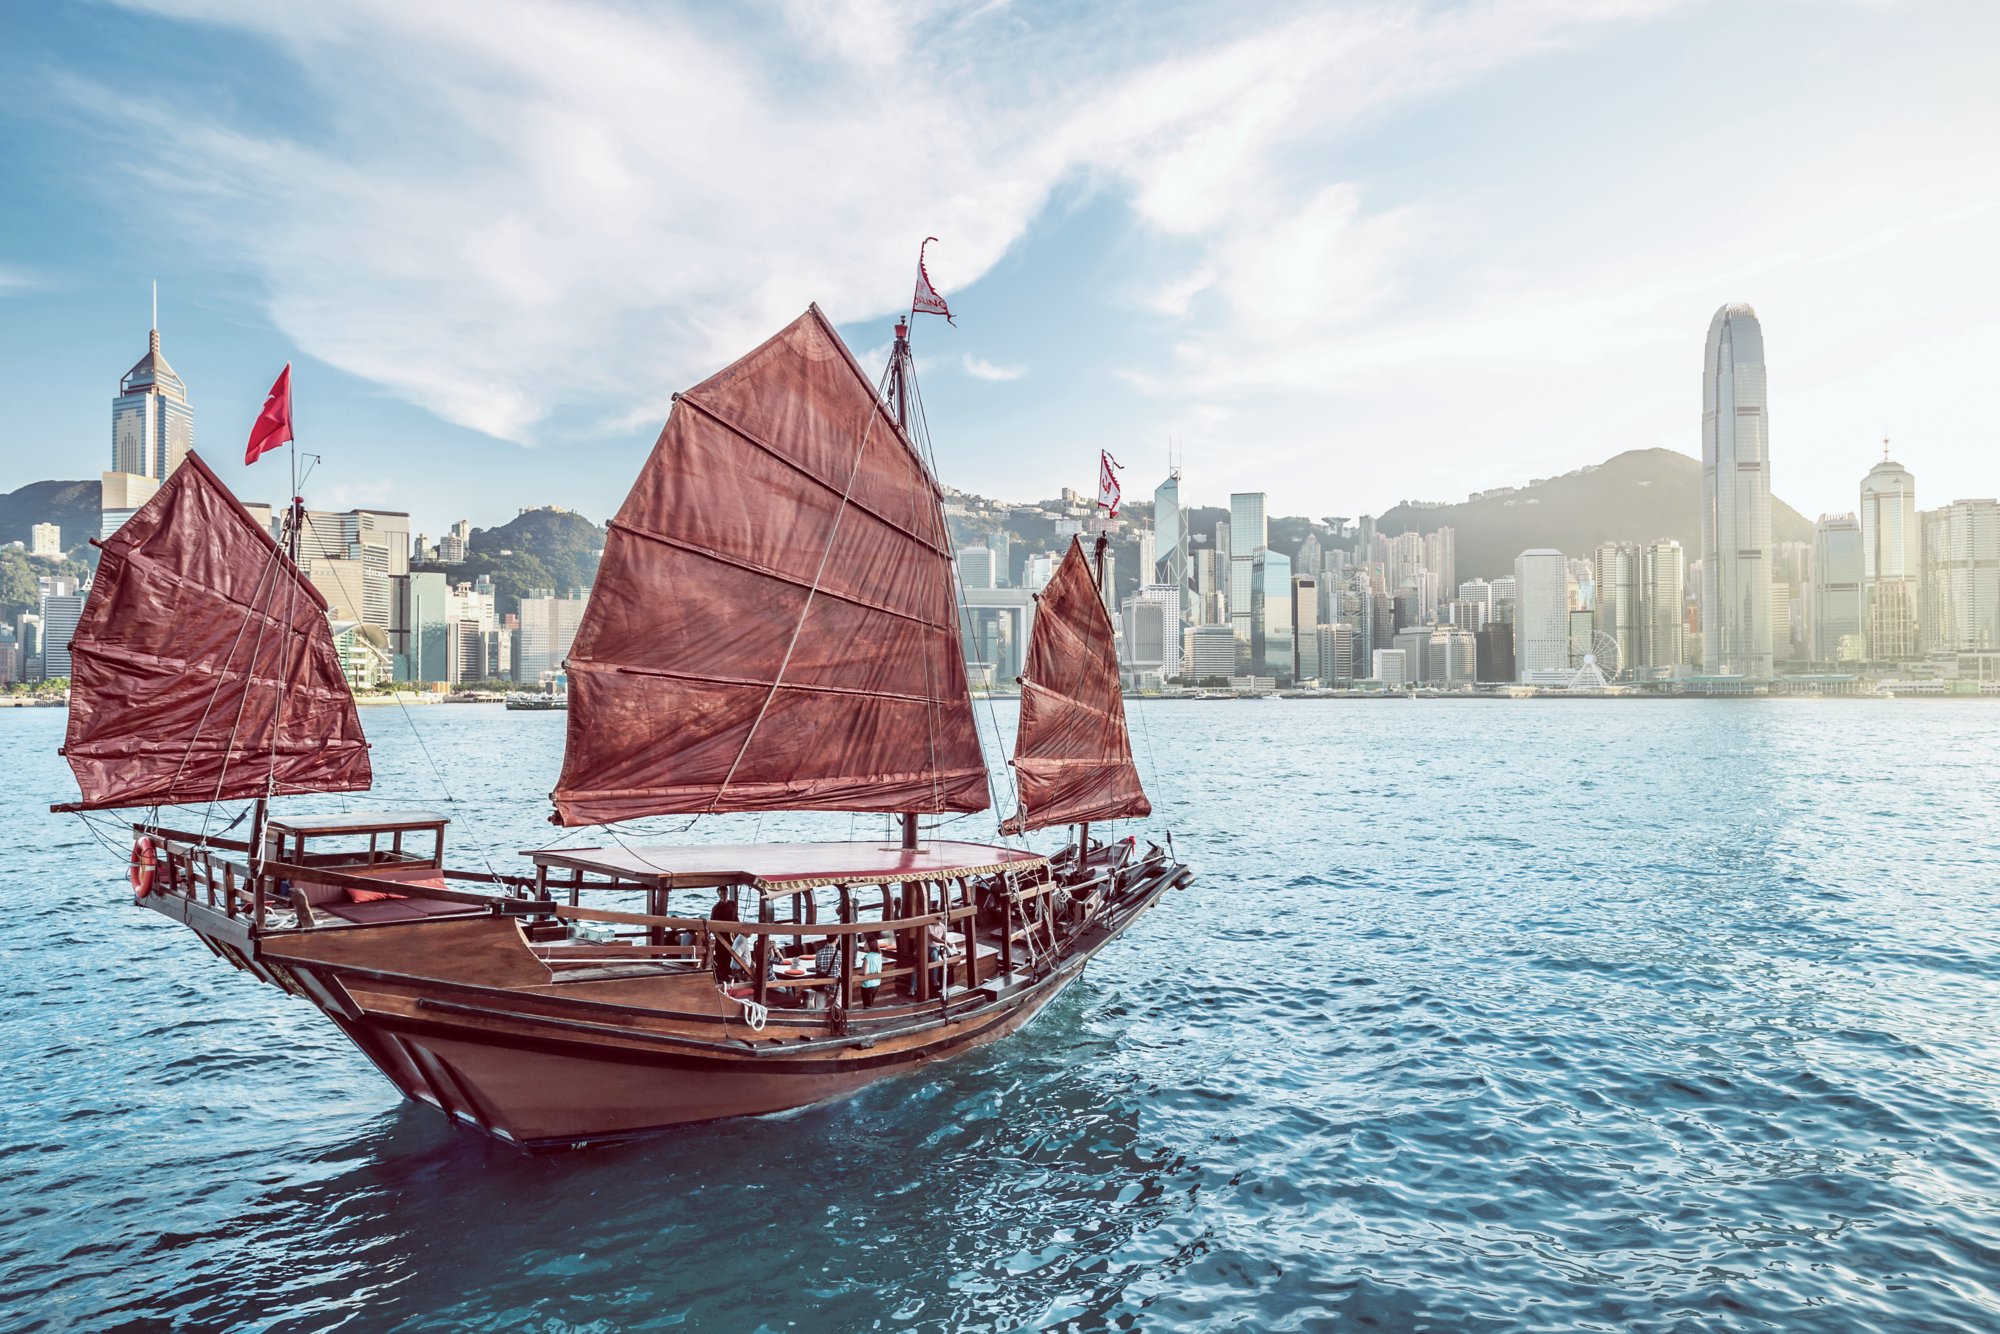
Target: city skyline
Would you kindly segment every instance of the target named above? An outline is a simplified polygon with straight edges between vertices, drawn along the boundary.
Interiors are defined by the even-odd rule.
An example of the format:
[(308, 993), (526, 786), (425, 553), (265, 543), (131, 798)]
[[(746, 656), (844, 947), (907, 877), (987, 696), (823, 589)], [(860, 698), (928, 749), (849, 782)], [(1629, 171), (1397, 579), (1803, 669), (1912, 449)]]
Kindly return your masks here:
[[(761, 30), (583, 5), (527, 7), (570, 41), (559, 59), (455, 13), (417, 30), (390, 11), (349, 11), (283, 25), (256, 6), (153, 4), (28, 12), (1, 61), (17, 188), (0, 205), (0, 351), (21, 377), (0, 482), (36, 481), (99, 434), (106, 365), (124, 365), (157, 276), (164, 338), (198, 396), (210, 455), (232, 487), (259, 490), (226, 456), (280, 364), (296, 362), (302, 447), (323, 455), (315, 504), (384, 505), (390, 473), (468, 513), (505, 514), (525, 494), (604, 515), (664, 420), (668, 397), (816, 298), (865, 357), (884, 345), (921, 236), (960, 320), (920, 322), (917, 339), (943, 480), (978, 494), (1054, 493), (1104, 443), (1132, 467), (1159, 463), (1172, 437), (1192, 491), (1228, 495), (1281, 470), (1305, 512), (1370, 511), (1556, 473), (1627, 448), (1700, 449), (1684, 408), (1694, 367), (1678, 331), (1726, 299), (1756, 303), (1776, 347), (1774, 411), (1808, 468), (1780, 490), (1807, 515), (1853, 508), (1840, 479), (1870, 462), (1886, 426), (1943, 493), (1974, 494), (1990, 424), (1982, 383), (2000, 345), (1992, 248), (1995, 97), (1976, 56), (2000, 18), (1985, 6), (1783, 8), (1577, 5), (1461, 10), (1433, 4), (1216, 16), (1162, 9), (1138, 27), (1112, 15), (900, 14), (871, 29), (851, 14), (794, 12)], [(638, 67), (706, 69), (689, 87), (721, 154), (744, 149), (791, 175), (729, 184), (652, 131), (674, 104), (630, 99)], [(412, 102), (427, 109), (406, 152), (453, 166), (440, 181), (414, 178), (386, 113)], [(851, 187), (886, 153), (915, 185), (894, 199)], [(1725, 228), (1704, 227), (1717, 184), (1750, 202)], [(913, 157), (899, 130), (916, 114), (940, 127)], [(746, 210), (741, 191), (782, 187), (785, 209)], [(165, 138), (178, 147), (171, 170), (133, 149)], [(411, 506), (428, 532), (464, 515)]]

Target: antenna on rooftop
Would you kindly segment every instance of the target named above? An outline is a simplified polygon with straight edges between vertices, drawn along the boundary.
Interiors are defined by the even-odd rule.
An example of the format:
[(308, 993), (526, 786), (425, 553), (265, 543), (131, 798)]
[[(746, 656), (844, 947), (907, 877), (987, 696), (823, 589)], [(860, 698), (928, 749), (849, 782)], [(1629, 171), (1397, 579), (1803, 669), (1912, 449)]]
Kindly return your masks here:
[(157, 279), (152, 281), (152, 319), (151, 328), (157, 332), (158, 323)]

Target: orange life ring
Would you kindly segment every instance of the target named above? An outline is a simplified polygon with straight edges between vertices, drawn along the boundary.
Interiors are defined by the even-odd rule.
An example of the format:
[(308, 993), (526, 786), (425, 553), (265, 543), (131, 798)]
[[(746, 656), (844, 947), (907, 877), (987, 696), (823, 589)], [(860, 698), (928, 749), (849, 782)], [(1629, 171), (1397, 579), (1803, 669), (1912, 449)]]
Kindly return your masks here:
[(134, 844), (130, 860), (129, 881), (134, 893), (135, 901), (141, 901), (153, 891), (156, 876), (157, 860), (154, 844), (150, 836), (141, 835)]

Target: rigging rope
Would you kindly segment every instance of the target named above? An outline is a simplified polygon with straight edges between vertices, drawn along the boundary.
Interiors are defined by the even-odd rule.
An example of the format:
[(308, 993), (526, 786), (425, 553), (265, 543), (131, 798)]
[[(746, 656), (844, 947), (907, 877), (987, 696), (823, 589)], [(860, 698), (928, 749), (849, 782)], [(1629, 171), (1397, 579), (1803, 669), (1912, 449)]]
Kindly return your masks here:
[[(920, 386), (912, 373), (906, 377), (913, 409), (911, 436), (934, 480), (938, 472)], [(1004, 745), (990, 688), (984, 699), (995, 745), (1002, 755), (1002, 770), (1006, 777), (1009, 797), (1018, 805), (1018, 790), (1012, 769), (1004, 759)], [(963, 595), (963, 591), (954, 579), (954, 597), (962, 642), (972, 639), (971, 609)], [(997, 811), (1000, 805), (991, 765), (985, 762), (984, 742), (982, 738), (981, 753), (989, 804)], [(944, 528), (947, 557), (955, 566), (956, 552), (948, 521), (943, 514), (940, 498), (939, 516)], [(1025, 848), (1026, 838), (1024, 834), (999, 836), (1018, 840)], [(937, 827), (946, 822), (934, 822), (933, 828)]]

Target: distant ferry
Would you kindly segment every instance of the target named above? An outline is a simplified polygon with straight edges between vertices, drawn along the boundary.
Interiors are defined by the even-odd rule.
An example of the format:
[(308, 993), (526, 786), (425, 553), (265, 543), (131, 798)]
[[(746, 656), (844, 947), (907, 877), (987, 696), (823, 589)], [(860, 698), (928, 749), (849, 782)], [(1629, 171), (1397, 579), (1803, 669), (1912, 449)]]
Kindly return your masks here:
[(567, 692), (513, 692), (506, 696), (505, 709), (516, 711), (560, 711), (568, 709)]

